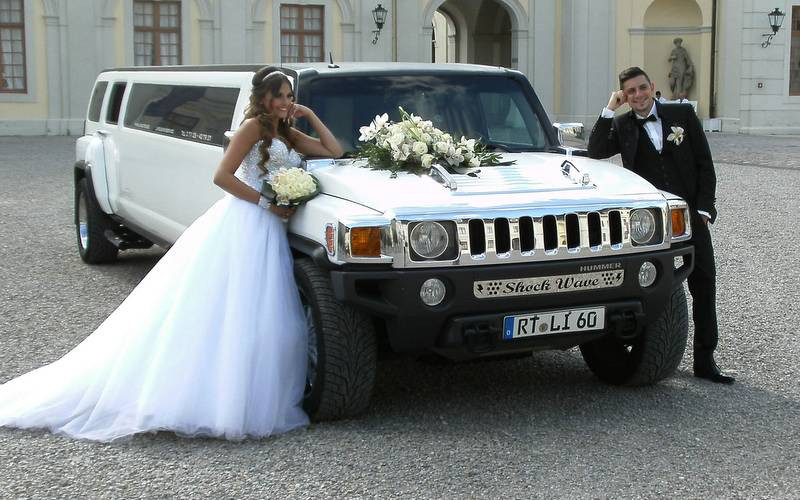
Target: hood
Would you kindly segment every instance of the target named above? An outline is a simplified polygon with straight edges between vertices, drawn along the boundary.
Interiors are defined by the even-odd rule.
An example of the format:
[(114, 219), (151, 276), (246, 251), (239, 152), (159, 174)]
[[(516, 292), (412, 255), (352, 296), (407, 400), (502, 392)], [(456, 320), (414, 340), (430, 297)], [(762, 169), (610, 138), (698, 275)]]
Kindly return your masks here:
[[(544, 205), (551, 206), (583, 204), (606, 204), (610, 201), (660, 195), (659, 191), (641, 177), (613, 163), (554, 153), (518, 153), (503, 155), (503, 161), (515, 161), (514, 165), (482, 167), (471, 175), (450, 174), (458, 187), (453, 191), (431, 176), (400, 173), (393, 179), (390, 172), (361, 167), (351, 160), (338, 160), (334, 165), (315, 168), (313, 172), (320, 182), (323, 193), (358, 203), (382, 213), (391, 210), (407, 208), (429, 212), (445, 211), (451, 212), (460, 208), (471, 209), (511, 207), (523, 205)], [(568, 159), (574, 166), (568, 177), (562, 172), (562, 163)], [(589, 175), (589, 183), (585, 185), (580, 180), (585, 173)]]

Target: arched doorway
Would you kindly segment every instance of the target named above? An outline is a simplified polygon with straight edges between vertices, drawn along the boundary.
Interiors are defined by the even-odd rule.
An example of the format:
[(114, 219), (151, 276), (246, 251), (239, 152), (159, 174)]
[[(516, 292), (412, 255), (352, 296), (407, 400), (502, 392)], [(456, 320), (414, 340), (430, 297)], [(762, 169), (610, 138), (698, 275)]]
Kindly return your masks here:
[(456, 25), (452, 17), (445, 11), (439, 9), (434, 13), (433, 20), (432, 62), (447, 63), (451, 63), (460, 62), (458, 55), (458, 46), (457, 42), (458, 32)]
[[(433, 28), (422, 32), (428, 31), (432, 44), (435, 30), (437, 48), (442, 46), (442, 31), (445, 31), (448, 41), (446, 55), (431, 50), (431, 61), (441, 62), (443, 56), (448, 61), (483, 64), (513, 68), (525, 72), (527, 68), (527, 15), (519, 0), (430, 0), (423, 14), (423, 23)], [(439, 28), (440, 23), (447, 29)]]
[(511, 55), (511, 25), (510, 16), (506, 8), (494, 0), (484, 0), (480, 5), (472, 33), (474, 42), (473, 61), (478, 64), (482, 64), (512, 68)]

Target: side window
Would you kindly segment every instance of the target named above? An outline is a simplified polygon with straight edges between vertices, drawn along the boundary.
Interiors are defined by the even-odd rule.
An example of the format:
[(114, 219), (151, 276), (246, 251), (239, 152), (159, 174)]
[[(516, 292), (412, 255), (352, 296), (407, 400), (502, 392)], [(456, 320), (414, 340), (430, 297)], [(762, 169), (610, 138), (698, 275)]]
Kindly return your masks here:
[(98, 122), (100, 118), (100, 114), (104, 95), (108, 85), (108, 82), (98, 82), (95, 87), (90, 101), (88, 115), (88, 120), (94, 122)]
[(224, 132), (230, 129), (234, 111), (239, 92), (239, 88), (168, 85), (135, 83), (132, 88), (124, 122), (126, 127), (152, 132), (198, 142), (222, 146)]
[(119, 116), (125, 89), (127, 84), (123, 82), (121, 83), (115, 83), (112, 88), (106, 116), (106, 122), (110, 124), (118, 124)]

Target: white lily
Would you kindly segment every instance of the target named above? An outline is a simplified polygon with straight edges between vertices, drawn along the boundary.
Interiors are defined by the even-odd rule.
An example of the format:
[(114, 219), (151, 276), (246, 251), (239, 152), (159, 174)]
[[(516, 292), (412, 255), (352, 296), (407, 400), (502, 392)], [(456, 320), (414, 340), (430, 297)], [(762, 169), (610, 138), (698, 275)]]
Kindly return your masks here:
[(671, 127), (672, 133), (668, 135), (667, 140), (673, 142), (677, 147), (683, 141), (684, 137), (684, 129), (681, 127), (675, 126)]

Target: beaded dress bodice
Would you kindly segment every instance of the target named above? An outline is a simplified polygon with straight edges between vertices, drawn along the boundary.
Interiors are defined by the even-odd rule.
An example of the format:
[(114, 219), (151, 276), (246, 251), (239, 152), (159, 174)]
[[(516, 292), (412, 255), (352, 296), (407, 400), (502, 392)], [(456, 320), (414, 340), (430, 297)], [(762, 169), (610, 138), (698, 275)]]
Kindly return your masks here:
[(279, 170), (289, 168), (301, 166), (301, 156), (293, 149), (288, 149), (285, 143), (279, 139), (273, 139), (272, 143), (268, 149), (270, 157), (266, 164), (267, 172), (266, 175), (258, 165), (261, 159), (261, 155), (258, 149), (262, 141), (260, 140), (254, 144), (244, 159), (234, 175), (241, 180), (254, 189), (260, 191), (263, 180), (268, 176), (273, 174)]

